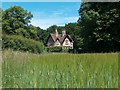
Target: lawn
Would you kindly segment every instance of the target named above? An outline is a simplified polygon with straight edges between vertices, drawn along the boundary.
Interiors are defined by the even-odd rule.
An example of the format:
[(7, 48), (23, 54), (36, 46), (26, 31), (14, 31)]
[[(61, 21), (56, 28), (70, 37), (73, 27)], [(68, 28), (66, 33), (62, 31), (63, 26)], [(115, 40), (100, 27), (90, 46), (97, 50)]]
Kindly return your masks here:
[(96, 53), (90, 54), (44, 54), (38, 55), (40, 54), (34, 54), (21, 52), (17, 52), (9, 50), (5, 51), (3, 51), (2, 73), (2, 83), (4, 88), (8, 88), (6, 87), (13, 88), (60, 88), (117, 88), (118, 86), (118, 53), (104, 53), (98, 54)]

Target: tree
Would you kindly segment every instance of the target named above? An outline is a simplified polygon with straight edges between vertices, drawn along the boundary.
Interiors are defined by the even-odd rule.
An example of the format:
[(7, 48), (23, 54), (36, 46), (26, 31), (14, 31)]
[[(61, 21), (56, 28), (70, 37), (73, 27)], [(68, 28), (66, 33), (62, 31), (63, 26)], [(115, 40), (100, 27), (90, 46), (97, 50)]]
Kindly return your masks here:
[(64, 30), (64, 26), (61, 26), (54, 25), (50, 26), (48, 29), (47, 27), (47, 32), (50, 33), (55, 33), (56, 28), (58, 32), (59, 33), (63, 32), (61, 31)]
[(26, 30), (22, 28), (19, 28), (15, 30), (16, 34), (19, 35), (26, 37), (27, 37), (27, 31)]
[(38, 40), (43, 42), (44, 44), (45, 46), (47, 41), (47, 40), (49, 33), (48, 34), (47, 30), (44, 30), (39, 27), (37, 27), (37, 32)]
[(82, 43), (82, 39), (80, 33), (81, 35), (80, 30), (80, 26), (76, 23), (69, 23), (65, 25), (65, 29), (68, 35), (69, 34), (71, 36), (74, 42), (74, 50), (77, 52), (79, 52), (80, 47), (81, 49)]
[(57, 25), (54, 25), (50, 26), (48, 29), (47, 27), (47, 32), (51, 33), (55, 33), (56, 28), (57, 30)]
[(81, 28), (81, 36), (83, 39), (83, 44), (84, 44), (82, 48), (87, 52), (103, 52), (116, 51), (120, 51), (119, 44), (120, 46), (120, 25), (119, 27), (120, 19), (120, 2), (118, 3), (101, 3), (95, 2), (97, 3), (84, 3), (82, 4), (80, 10), (79, 8), (79, 13), (80, 17), (78, 21), (79, 25)]
[(29, 25), (29, 27), (28, 25), (26, 29), (29, 36), (28, 37), (35, 40), (38, 40), (37, 31), (37, 27), (32, 25)]
[(29, 25), (30, 21), (30, 20), (33, 16), (30, 11), (29, 13), (27, 10), (25, 10), (19, 6), (14, 6), (12, 7), (11, 7), (8, 9), (4, 11), (3, 12), (2, 21), (3, 19), (2, 25), (3, 33), (10, 34), (15, 34), (16, 32), (16, 30), (20, 29), (18, 28), (23, 28), (24, 29)]

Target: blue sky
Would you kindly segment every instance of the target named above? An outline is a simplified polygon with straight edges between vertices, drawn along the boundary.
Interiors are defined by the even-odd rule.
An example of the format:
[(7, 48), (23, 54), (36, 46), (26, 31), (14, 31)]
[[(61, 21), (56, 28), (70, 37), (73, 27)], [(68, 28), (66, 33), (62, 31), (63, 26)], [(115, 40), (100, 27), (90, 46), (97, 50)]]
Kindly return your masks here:
[(43, 29), (45, 29), (52, 25), (64, 26), (66, 24), (72, 22), (77, 22), (77, 21), (79, 17), (78, 11), (80, 7), (80, 4), (82, 3), (78, 2), (3, 2), (2, 5), (3, 10), (4, 10), (12, 6), (16, 5), (20, 6), (26, 10), (32, 13), (33, 15), (33, 19), (32, 17), (31, 24), (32, 24), (36, 26), (38, 26)]

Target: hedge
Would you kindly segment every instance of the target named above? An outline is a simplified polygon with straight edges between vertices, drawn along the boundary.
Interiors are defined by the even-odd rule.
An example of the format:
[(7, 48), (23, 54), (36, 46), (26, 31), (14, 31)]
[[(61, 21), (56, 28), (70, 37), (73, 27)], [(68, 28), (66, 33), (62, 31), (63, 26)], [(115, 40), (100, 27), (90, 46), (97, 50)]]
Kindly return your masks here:
[(52, 47), (47, 47), (47, 52), (62, 52), (62, 47), (59, 47), (56, 46)]
[(21, 36), (15, 35), (3, 35), (2, 38), (2, 49), (10, 48), (11, 49), (15, 50), (26, 51), (34, 53), (42, 53), (44, 49), (44, 46), (42, 42), (40, 42), (30, 39), (25, 38)]
[(51, 47), (48, 47), (46, 48), (47, 52), (61, 52), (68, 53), (66, 52), (73, 53), (73, 49), (66, 49), (61, 46), (57, 47), (59, 46), (55, 46)]

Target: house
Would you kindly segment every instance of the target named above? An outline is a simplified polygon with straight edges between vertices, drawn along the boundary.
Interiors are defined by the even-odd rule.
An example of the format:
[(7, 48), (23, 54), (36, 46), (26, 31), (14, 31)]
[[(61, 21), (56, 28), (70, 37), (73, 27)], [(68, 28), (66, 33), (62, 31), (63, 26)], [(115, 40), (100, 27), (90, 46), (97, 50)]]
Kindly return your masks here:
[(73, 49), (73, 40), (70, 35), (66, 34), (66, 31), (62, 31), (62, 34), (58, 34), (58, 33), (57, 29), (55, 34), (50, 34), (47, 41), (47, 45), (48, 47), (57, 46), (62, 46), (62, 48), (69, 49)]

